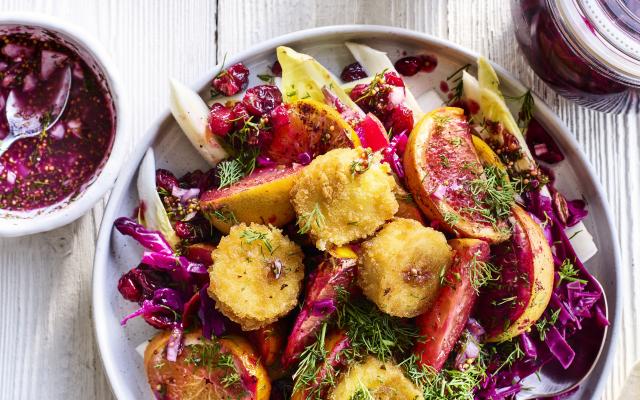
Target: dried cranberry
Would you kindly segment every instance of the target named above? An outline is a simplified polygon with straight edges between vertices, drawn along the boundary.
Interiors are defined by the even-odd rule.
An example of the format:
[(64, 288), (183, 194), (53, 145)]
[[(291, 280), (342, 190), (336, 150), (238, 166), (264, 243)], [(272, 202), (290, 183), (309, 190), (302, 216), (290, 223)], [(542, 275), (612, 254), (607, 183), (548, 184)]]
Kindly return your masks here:
[(433, 55), (421, 55), (420, 58), (422, 62), (422, 70), (426, 72), (432, 72), (436, 68), (438, 63), (437, 58)]
[(247, 90), (242, 100), (242, 102), (250, 114), (256, 116), (262, 116), (268, 113), (282, 103), (282, 96), (280, 91), (275, 85), (258, 85)]
[(237, 130), (242, 129), (251, 116), (249, 114), (245, 106), (242, 102), (238, 102), (233, 106), (232, 110), (232, 118), (234, 125), (234, 129)]
[(143, 314), (142, 316), (145, 321), (152, 326), (157, 329), (166, 330), (172, 328), (175, 324), (176, 313), (172, 310), (169, 307), (164, 310), (156, 311), (152, 314)]
[(346, 66), (343, 70), (340, 76), (342, 80), (346, 82), (350, 82), (365, 78), (367, 74), (360, 63), (356, 62)]
[(156, 187), (161, 188), (170, 193), (172, 192), (174, 186), (178, 186), (179, 182), (173, 173), (167, 170), (163, 169), (156, 169)]
[(400, 87), (404, 87), (404, 83), (402, 79), (397, 73), (390, 71), (391, 72), (387, 72), (384, 74), (385, 82), (390, 85)]
[(272, 66), (271, 69), (271, 71), (274, 76), (281, 77), (282, 75), (282, 68), (280, 63), (276, 60)]
[(249, 70), (241, 63), (233, 65), (220, 73), (213, 79), (212, 84), (213, 89), (217, 92), (229, 96), (235, 95), (245, 88), (248, 82), (249, 74)]
[(358, 99), (362, 98), (365, 93), (367, 90), (369, 85), (365, 84), (359, 84), (355, 86), (354, 86), (349, 95), (353, 101), (357, 101)]
[(188, 239), (192, 238), (194, 234), (191, 227), (189, 223), (183, 221), (179, 221), (174, 224), (174, 229), (178, 237), (182, 239)]
[(411, 110), (407, 107), (403, 105), (397, 105), (388, 115), (385, 122), (385, 127), (387, 130), (391, 130), (394, 135), (399, 134), (404, 132), (409, 133), (413, 128), (414, 123), (413, 114)]
[(231, 110), (223, 105), (219, 103), (214, 103), (211, 107), (208, 118), (209, 127), (212, 133), (215, 135), (223, 137), (229, 133), (233, 127), (233, 115)]
[(123, 297), (128, 301), (137, 302), (141, 301), (143, 293), (141, 288), (138, 282), (137, 276), (136, 269), (133, 269), (121, 276), (118, 282), (118, 290)]
[(401, 74), (405, 76), (412, 76), (418, 73), (422, 67), (422, 62), (418, 57), (410, 56), (399, 59), (395, 64), (395, 69)]

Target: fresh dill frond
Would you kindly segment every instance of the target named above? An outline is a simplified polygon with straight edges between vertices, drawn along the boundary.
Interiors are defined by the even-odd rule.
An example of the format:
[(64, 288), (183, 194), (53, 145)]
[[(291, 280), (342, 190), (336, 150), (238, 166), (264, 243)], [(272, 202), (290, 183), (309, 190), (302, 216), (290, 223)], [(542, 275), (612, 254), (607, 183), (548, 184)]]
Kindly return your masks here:
[(323, 390), (326, 386), (325, 382), (315, 382), (321, 369), (325, 364), (328, 354), (325, 348), (325, 343), (327, 327), (326, 321), (320, 330), (315, 341), (311, 345), (307, 346), (302, 353), (296, 370), (292, 376), (294, 383), (293, 392), (311, 389), (311, 393), (306, 393), (308, 399), (319, 399), (322, 394)]
[(453, 87), (450, 92), (452, 96), (445, 102), (448, 105), (455, 103), (461, 99), (463, 94), (463, 87), (462, 72), (467, 70), (471, 64), (466, 64), (455, 71), (450, 75), (445, 80), (454, 86)]
[(375, 75), (367, 87), (359, 98), (355, 100), (356, 103), (369, 98), (373, 99), (377, 93), (379, 85), (385, 83), (385, 78), (384, 76), (387, 71), (387, 67), (379, 73)]
[(218, 209), (213, 211), (209, 214), (214, 218), (219, 220), (222, 222), (234, 225), (238, 223), (238, 221), (233, 211), (224, 209)]
[(361, 382), (360, 382), (359, 386), (356, 390), (349, 398), (349, 400), (375, 400), (375, 399), (369, 389)]
[(442, 167), (446, 168), (450, 168), (450, 162), (447, 156), (443, 154), (440, 154), (439, 156), (440, 160), (439, 162)]
[(274, 76), (269, 74), (257, 74), (257, 77), (264, 82), (271, 84), (274, 82)]
[(342, 301), (337, 311), (337, 326), (347, 332), (351, 346), (357, 354), (370, 354), (382, 361), (386, 361), (390, 359), (397, 353), (401, 354), (411, 349), (416, 341), (421, 338), (416, 328), (400, 318), (393, 317), (380, 311), (374, 304), (366, 300), (361, 300)]
[(445, 211), (443, 214), (443, 221), (450, 226), (452, 226), (456, 225), (459, 221), (460, 216), (456, 213), (452, 211)]
[(535, 105), (535, 101), (530, 89), (521, 95), (516, 97), (505, 96), (505, 98), (510, 100), (517, 101), (521, 101), (521, 105), (520, 110), (518, 114), (518, 125), (521, 129), (523, 134), (524, 134), (530, 122), (533, 117), (533, 110)]
[(217, 167), (217, 175), (220, 181), (219, 188), (221, 189), (225, 187), (230, 186), (238, 181), (244, 177), (243, 165), (239, 160), (234, 159), (220, 162)]
[(501, 269), (489, 262), (478, 260), (478, 253), (474, 253), (470, 263), (470, 281), (476, 293), (479, 293), (480, 288), (498, 280), (500, 276)]
[(572, 282), (578, 282), (582, 284), (586, 284), (588, 280), (578, 278), (579, 270), (576, 269), (574, 265), (569, 259), (565, 259), (559, 269), (558, 272), (560, 278), (557, 285), (560, 285), (563, 281)]
[(271, 242), (267, 233), (263, 232), (259, 232), (255, 230), (251, 229), (246, 229), (241, 233), (240, 238), (244, 240), (245, 243), (250, 244), (257, 241), (261, 242), (264, 246), (272, 255), (274, 251), (274, 248)]
[(299, 228), (298, 231), (299, 234), (306, 234), (311, 230), (314, 225), (318, 229), (322, 229), (325, 225), (325, 219), (320, 208), (319, 204), (316, 203), (313, 209), (306, 213), (301, 214), (298, 218), (297, 223)]
[(506, 172), (499, 167), (490, 165), (485, 167), (483, 176), (468, 182), (468, 188), (475, 202), (475, 207), (470, 208), (468, 211), (475, 212), (484, 217), (486, 221), (494, 224), (499, 220), (505, 219), (510, 215), (510, 211), (513, 204), (516, 191)]
[(551, 327), (555, 325), (559, 316), (560, 308), (551, 313), (551, 314), (548, 320), (546, 316), (540, 319), (535, 325), (538, 331), (539, 335), (541, 341), (544, 341), (546, 337), (546, 334)]

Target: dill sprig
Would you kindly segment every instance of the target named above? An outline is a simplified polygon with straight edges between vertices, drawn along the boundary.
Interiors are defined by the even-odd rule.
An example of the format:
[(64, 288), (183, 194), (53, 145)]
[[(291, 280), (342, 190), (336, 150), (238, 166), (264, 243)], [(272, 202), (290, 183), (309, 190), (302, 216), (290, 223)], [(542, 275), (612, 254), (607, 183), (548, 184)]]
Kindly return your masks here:
[(269, 74), (257, 74), (257, 77), (264, 82), (271, 84), (273, 83), (275, 78), (273, 75)]
[[(370, 354), (382, 361), (386, 361), (392, 358), (394, 354), (401, 354), (411, 349), (417, 340), (421, 339), (417, 329), (405, 321), (382, 312), (372, 303), (363, 299), (343, 301), (337, 311), (337, 326), (346, 331), (352, 347), (357, 354)], [(339, 291), (339, 297), (344, 298), (343, 291)]]
[(473, 197), (475, 203), (475, 207), (471, 207), (467, 211), (474, 212), (478, 214), (487, 221), (495, 225), (497, 221), (507, 218), (510, 214), (516, 192), (513, 184), (509, 181), (507, 173), (497, 166), (490, 165), (485, 167), (483, 176), (468, 182), (468, 188)]
[(533, 117), (533, 111), (535, 104), (534, 98), (532, 94), (530, 89), (524, 93), (520, 96), (514, 97), (505, 96), (506, 99), (517, 101), (521, 101), (521, 106), (520, 110), (518, 114), (518, 124), (524, 134), (530, 122)]
[(373, 154), (371, 149), (367, 148), (362, 151), (361, 155), (357, 159), (353, 161), (350, 168), (352, 176), (366, 172), (369, 168), (373, 160)]
[(579, 270), (576, 269), (574, 265), (569, 259), (565, 259), (559, 269), (558, 272), (560, 278), (557, 285), (560, 285), (563, 281), (572, 282), (578, 282), (583, 284), (587, 284), (587, 280), (578, 278)]
[(447, 100), (446, 103), (448, 105), (455, 103), (461, 99), (463, 94), (463, 87), (462, 72), (467, 70), (471, 64), (466, 64), (455, 71), (450, 75), (446, 79), (447, 82), (454, 85), (451, 91), (452, 97)]
[(318, 229), (322, 229), (325, 225), (325, 219), (323, 214), (318, 203), (316, 203), (313, 209), (306, 213), (301, 214), (298, 218), (297, 223), (299, 228), (298, 231), (299, 234), (306, 234), (311, 230), (314, 225)]
[(478, 253), (474, 253), (470, 263), (470, 281), (476, 293), (479, 293), (480, 288), (498, 280), (500, 276), (501, 269), (489, 262), (478, 260)]
[(359, 386), (353, 394), (349, 398), (349, 400), (375, 400), (375, 399), (368, 388), (367, 388), (361, 381)]
[(387, 71), (387, 67), (379, 73), (375, 75), (367, 87), (359, 98), (355, 100), (356, 103), (369, 98), (373, 99), (379, 90), (379, 86), (385, 83), (385, 74)]
[(233, 357), (230, 353), (225, 353), (221, 351), (221, 347), (219, 343), (215, 341), (203, 341), (203, 342), (186, 346), (190, 353), (185, 362), (200, 368), (205, 368), (210, 372), (214, 369), (224, 369), (225, 375), (221, 382), (226, 388), (240, 382), (240, 376), (237, 370)]
[(417, 355), (412, 355), (400, 363), (406, 374), (416, 385), (422, 389), (424, 398), (431, 400), (473, 400), (475, 390), (487, 376), (484, 352), (481, 350), (479, 358), (463, 371), (452, 368), (443, 370), (439, 373), (430, 367), (418, 365), (417, 359)]
[(238, 181), (244, 177), (244, 167), (241, 162), (237, 159), (223, 161), (218, 164), (216, 173), (220, 181), (219, 188), (221, 189), (225, 187), (230, 186)]
[(233, 225), (238, 224), (238, 221), (233, 211), (221, 208), (213, 211), (209, 214), (213, 217), (221, 221), (222, 222), (227, 223)]
[[(328, 369), (333, 369), (324, 362), (327, 360), (328, 353), (325, 348), (325, 344), (327, 328), (327, 323), (325, 322), (313, 343), (305, 348), (300, 357), (297, 369), (292, 376), (294, 383), (293, 392), (307, 390), (306, 399), (321, 400), (325, 389), (333, 384), (333, 379), (335, 376), (335, 372)], [(320, 382), (317, 382), (317, 378), (320, 374), (321, 368), (328, 368), (325, 378)]]
[(539, 335), (541, 341), (545, 341), (546, 334), (551, 327), (555, 325), (559, 316), (560, 308), (551, 313), (548, 320), (546, 316), (538, 321), (535, 325), (538, 331)]
[(252, 229), (246, 229), (241, 233), (240, 238), (244, 240), (245, 243), (250, 244), (257, 241), (261, 242), (264, 246), (272, 255), (274, 251), (274, 248), (269, 238), (268, 234), (264, 232), (260, 232)]
[(455, 226), (459, 221), (460, 216), (456, 213), (452, 211), (445, 211), (443, 214), (443, 221), (450, 226)]

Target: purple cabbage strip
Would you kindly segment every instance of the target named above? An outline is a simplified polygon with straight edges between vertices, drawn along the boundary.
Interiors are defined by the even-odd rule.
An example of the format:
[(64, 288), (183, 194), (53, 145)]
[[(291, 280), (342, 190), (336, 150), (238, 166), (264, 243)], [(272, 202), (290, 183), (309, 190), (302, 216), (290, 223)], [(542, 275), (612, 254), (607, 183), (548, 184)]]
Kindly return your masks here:
[(397, 176), (401, 179), (405, 176), (402, 159), (407, 144), (408, 138), (405, 132), (402, 132), (392, 138), (389, 145), (382, 150), (383, 161), (387, 162)]
[(207, 290), (209, 285), (206, 285), (200, 289), (200, 307), (198, 313), (198, 315), (202, 323), (202, 328), (203, 336), (210, 340), (214, 334), (217, 338), (218, 337), (224, 334), (226, 330), (224, 316), (216, 309), (214, 300), (209, 297)]
[(130, 236), (136, 240), (140, 244), (147, 249), (156, 252), (164, 254), (174, 254), (173, 250), (169, 244), (159, 231), (152, 231), (147, 229), (130, 218), (122, 217), (114, 221), (114, 225), (118, 231), (124, 235)]

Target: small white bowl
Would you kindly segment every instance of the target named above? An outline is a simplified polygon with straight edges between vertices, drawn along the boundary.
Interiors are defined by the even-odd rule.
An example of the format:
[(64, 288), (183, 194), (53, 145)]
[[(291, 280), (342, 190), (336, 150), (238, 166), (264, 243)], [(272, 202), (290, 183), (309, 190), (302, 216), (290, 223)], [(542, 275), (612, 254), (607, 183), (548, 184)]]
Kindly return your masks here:
[(113, 102), (116, 126), (112, 146), (101, 167), (97, 170), (92, 179), (81, 188), (80, 192), (68, 200), (43, 209), (27, 212), (14, 212), (0, 209), (0, 237), (22, 236), (51, 230), (68, 224), (80, 217), (93, 207), (113, 185), (129, 149), (129, 139), (127, 135), (128, 115), (128, 107), (122, 89), (122, 82), (115, 66), (105, 50), (99, 42), (77, 27), (67, 22), (47, 15), (28, 13), (0, 13), (0, 29), (7, 27), (23, 27), (29, 32), (45, 32), (54, 34), (58, 40), (73, 48), (92, 69), (103, 82)]

